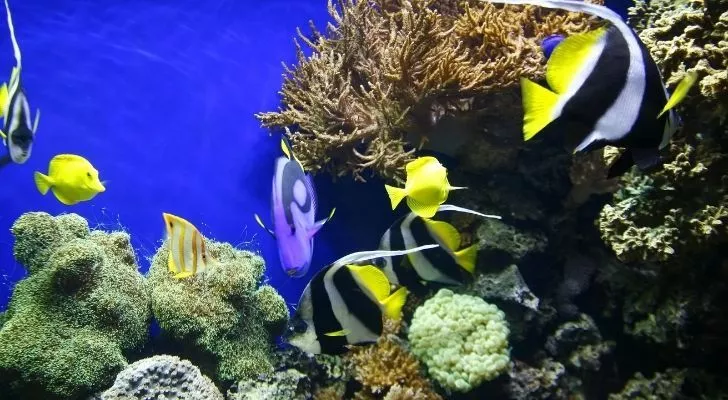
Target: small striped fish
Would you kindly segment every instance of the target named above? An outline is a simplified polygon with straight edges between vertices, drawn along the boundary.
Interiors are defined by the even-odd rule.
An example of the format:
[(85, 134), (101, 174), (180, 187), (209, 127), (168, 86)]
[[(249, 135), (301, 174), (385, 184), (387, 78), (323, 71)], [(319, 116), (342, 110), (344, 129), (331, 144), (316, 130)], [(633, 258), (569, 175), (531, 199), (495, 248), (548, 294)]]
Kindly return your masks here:
[(169, 271), (175, 274), (174, 278), (179, 279), (186, 278), (205, 271), (214, 260), (207, 252), (204, 238), (197, 228), (189, 222), (182, 218), (167, 213), (163, 213), (163, 217), (165, 222), (169, 244), (169, 254), (168, 265)]

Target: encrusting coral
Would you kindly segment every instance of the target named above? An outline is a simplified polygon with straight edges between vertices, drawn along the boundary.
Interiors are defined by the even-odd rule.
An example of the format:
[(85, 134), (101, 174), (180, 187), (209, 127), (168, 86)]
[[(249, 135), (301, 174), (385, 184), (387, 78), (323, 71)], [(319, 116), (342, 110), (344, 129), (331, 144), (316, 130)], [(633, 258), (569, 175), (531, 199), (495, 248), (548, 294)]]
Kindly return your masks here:
[(250, 378), (273, 371), (271, 348), (273, 337), (281, 333), (288, 320), (288, 311), (286, 303), (276, 290), (267, 285), (259, 287), (265, 266), (262, 257), (247, 251), (237, 250), (228, 244), (217, 242), (207, 239), (207, 248), (215, 261), (205, 272), (186, 279), (175, 279), (168, 269), (168, 241), (161, 247), (153, 259), (148, 278), (151, 290), (152, 310), (162, 329), (173, 340), (199, 352), (189, 356), (198, 366), (212, 365), (218, 382), (229, 383)]
[(540, 40), (551, 34), (584, 32), (592, 26), (593, 21), (582, 15), (527, 6), (496, 6), (484, 1), (435, 1), (429, 0), (391, 1), (341, 0), (338, 10), (330, 0), (328, 9), (334, 21), (323, 34), (314, 28), (311, 38), (298, 34), (313, 52), (308, 58), (298, 44), (298, 66), (287, 68), (282, 90), (283, 106), (278, 112), (265, 112), (257, 115), (265, 127), (276, 129), (285, 128), (293, 143), (294, 150), (306, 169), (314, 172), (325, 170), (336, 176), (350, 174), (362, 181), (367, 170), (385, 178), (402, 181), (405, 164), (413, 159), (415, 148), (429, 139), (428, 132), (444, 115), (457, 116), (478, 108), (491, 108), (495, 101), (489, 97), (483, 104), (483, 97), (516, 86), (520, 77), (540, 78), (543, 74), (544, 57), (540, 49)]
[(140, 348), (146, 341), (151, 314), (144, 279), (137, 270), (136, 260), (126, 232), (90, 231), (86, 220), (75, 214), (67, 214), (56, 217), (40, 212), (22, 214), (11, 227), (15, 238), (14, 255), (29, 271), (29, 276), (18, 283), (14, 291), (0, 334), (0, 392), (15, 398), (72, 399), (84, 397), (111, 384), (115, 375), (128, 364), (123, 353)]
[(360, 397), (366, 395), (379, 396), (386, 394), (385, 398), (399, 399), (407, 393), (418, 394), (416, 398), (424, 400), (436, 400), (442, 398), (434, 392), (429, 382), (422, 376), (420, 364), (416, 358), (405, 349), (401, 340), (396, 336), (400, 328), (400, 321), (386, 320), (383, 334), (374, 345), (352, 349), (348, 355), (353, 365), (355, 379), (364, 386), (364, 393), (360, 393)]

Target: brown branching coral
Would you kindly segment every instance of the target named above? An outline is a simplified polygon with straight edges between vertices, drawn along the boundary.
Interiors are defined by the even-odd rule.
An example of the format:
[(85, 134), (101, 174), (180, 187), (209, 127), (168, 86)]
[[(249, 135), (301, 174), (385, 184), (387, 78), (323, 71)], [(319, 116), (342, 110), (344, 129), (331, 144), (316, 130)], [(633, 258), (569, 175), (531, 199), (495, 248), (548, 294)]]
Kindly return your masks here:
[[(422, 376), (420, 365), (417, 359), (402, 346), (401, 341), (396, 335), (400, 327), (399, 322), (389, 320), (385, 322), (385, 331), (375, 345), (353, 349), (349, 356), (354, 365), (354, 376), (365, 388), (359, 395), (360, 398), (369, 398), (386, 394), (386, 399), (415, 398), (425, 400), (440, 400), (440, 396), (434, 392), (428, 380)], [(407, 394), (417, 395), (414, 397), (406, 397)]]
[(414, 158), (415, 146), (422, 144), (407, 142), (409, 133), (427, 139), (427, 132), (446, 114), (452, 115), (471, 110), (473, 99), (518, 83), (519, 76), (539, 77), (543, 72), (543, 57), (538, 43), (541, 39), (552, 33), (572, 33), (586, 31), (594, 23), (584, 16), (526, 6), (495, 6), (484, 1), (425, 0), (342, 0), (336, 5), (329, 1), (329, 11), (333, 20), (324, 34), (314, 29), (311, 38), (299, 33), (300, 38), (314, 53), (307, 58), (298, 43), (298, 64), (292, 68), (286, 67), (286, 75), (282, 90), (283, 106), (279, 111), (257, 114), (264, 126), (274, 129), (284, 128), (291, 139), (294, 149), (305, 168), (313, 172), (325, 170), (336, 176), (350, 174), (363, 181), (365, 170), (389, 179), (403, 180), (403, 166)]

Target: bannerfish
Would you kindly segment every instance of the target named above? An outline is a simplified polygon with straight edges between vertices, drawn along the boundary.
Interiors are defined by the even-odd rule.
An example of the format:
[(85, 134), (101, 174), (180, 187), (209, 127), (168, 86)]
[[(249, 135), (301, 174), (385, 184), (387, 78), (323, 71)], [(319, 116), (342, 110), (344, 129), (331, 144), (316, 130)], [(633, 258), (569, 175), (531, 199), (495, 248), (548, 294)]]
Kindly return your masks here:
[(446, 201), (450, 190), (465, 189), (465, 187), (456, 187), (450, 186), (447, 176), (447, 169), (434, 157), (427, 156), (418, 158), (406, 164), (406, 180), (405, 187), (401, 188), (385, 185), (393, 210), (406, 196), (408, 206), (418, 217), (431, 218), (436, 212), (438, 207)]
[(60, 154), (52, 158), (49, 164), (48, 175), (43, 174), (37, 171), (34, 174), (34, 180), (37, 188), (41, 194), (45, 195), (50, 189), (60, 202), (66, 205), (72, 205), (94, 198), (97, 194), (106, 190), (104, 185), (99, 179), (99, 172), (88, 160), (80, 156), (71, 154)]
[(546, 58), (549, 59), (555, 47), (562, 42), (565, 38), (565, 36), (558, 34), (552, 34), (542, 40), (541, 47), (543, 51)]
[(557, 45), (546, 65), (546, 79), (550, 90), (525, 78), (521, 79), (524, 114), (524, 137), (527, 141), (547, 127), (557, 127), (559, 131), (568, 132), (577, 144), (573, 153), (597, 150), (609, 145), (627, 149), (611, 164), (608, 174), (609, 178), (622, 175), (636, 164), (642, 172), (649, 172), (663, 165), (658, 151), (665, 147), (681, 123), (673, 108), (682, 101), (697, 78), (695, 73), (688, 73), (670, 97), (659, 69), (646, 48), (634, 31), (614, 12), (607, 7), (574, 0), (488, 0), (493, 3), (516, 4), (527, 4), (589, 14), (609, 21), (609, 25), (589, 32), (570, 36)]
[(0, 89), (0, 111), (4, 120), (3, 126), (0, 135), (8, 149), (8, 154), (0, 160), (0, 166), (13, 162), (19, 164), (25, 163), (31, 155), (34, 138), (37, 131), (40, 115), (40, 110), (36, 110), (35, 119), (31, 124), (31, 113), (29, 104), (21, 83), (21, 53), (16, 39), (8, 0), (5, 0), (8, 24), (16, 61), (16, 66), (12, 69), (9, 85), (4, 83)]
[(405, 287), (401, 287), (392, 293), (390, 283), (382, 270), (371, 264), (358, 265), (385, 256), (402, 255), (436, 247), (432, 244), (402, 251), (367, 251), (350, 254), (321, 269), (308, 284), (300, 298), (298, 305), (284, 338), (290, 344), (308, 353), (317, 354), (342, 354), (349, 346), (375, 342), (383, 332), (384, 318), (399, 320), (408, 292)]
[[(415, 248), (425, 244), (436, 243), (439, 247), (401, 256), (383, 257), (383, 269), (390, 282), (397, 285), (403, 285), (411, 289), (421, 288), (429, 283), (436, 283), (446, 285), (460, 285), (470, 280), (475, 269), (478, 248), (477, 244), (461, 249), (461, 239), (459, 231), (449, 223), (420, 217), (413, 213), (409, 213), (395, 222), (384, 234), (380, 241), (380, 249), (389, 251)], [(438, 212), (445, 211), (456, 211), (474, 214), (482, 217), (500, 219), (499, 216), (483, 214), (472, 210), (450, 205), (443, 205), (438, 208)]]
[(291, 277), (297, 278), (305, 275), (309, 269), (313, 253), (313, 236), (334, 216), (335, 208), (330, 212), (328, 217), (319, 221), (315, 221), (315, 216), (317, 209), (317, 201), (315, 189), (311, 176), (305, 173), (303, 166), (293, 154), (292, 149), (288, 141), (282, 138), (281, 145), (285, 157), (280, 157), (276, 160), (275, 171), (272, 184), (271, 218), (273, 225), (273, 229), (266, 228), (259, 216), (255, 214), (256, 222), (270, 233), (277, 241), (281, 265), (284, 271)]
[(169, 249), (168, 266), (169, 272), (173, 273), (175, 279), (183, 279), (198, 274), (203, 273), (215, 260), (207, 251), (205, 239), (195, 226), (183, 218), (167, 213), (163, 213), (166, 229)]

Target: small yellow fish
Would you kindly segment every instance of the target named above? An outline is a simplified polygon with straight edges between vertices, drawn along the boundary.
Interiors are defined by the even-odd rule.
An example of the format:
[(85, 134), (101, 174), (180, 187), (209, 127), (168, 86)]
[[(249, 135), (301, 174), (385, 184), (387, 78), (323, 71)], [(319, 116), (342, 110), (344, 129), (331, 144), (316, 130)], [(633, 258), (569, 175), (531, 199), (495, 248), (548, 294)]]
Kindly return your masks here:
[(393, 210), (406, 196), (408, 206), (418, 216), (424, 218), (430, 218), (434, 216), (439, 206), (446, 201), (450, 190), (465, 189), (465, 187), (451, 187), (447, 178), (447, 170), (435, 157), (427, 156), (418, 158), (408, 163), (406, 167), (407, 179), (404, 188), (398, 188), (387, 185), (385, 187), (390, 199)]
[(206, 249), (205, 239), (194, 225), (182, 218), (167, 213), (163, 213), (163, 217), (165, 222), (169, 244), (168, 270), (175, 274), (173, 278), (180, 279), (189, 277), (196, 274), (204, 272), (214, 260), (208, 253)]
[(34, 178), (37, 187), (41, 194), (45, 195), (49, 189), (52, 190), (56, 198), (62, 203), (66, 205), (72, 205), (82, 201), (90, 200), (99, 193), (105, 191), (105, 187), (99, 180), (99, 172), (92, 166), (90, 162), (81, 156), (70, 154), (61, 154), (56, 156), (50, 161), (48, 175), (35, 171)]

